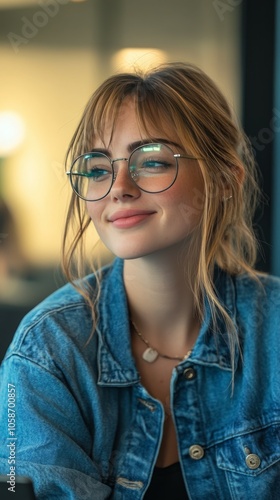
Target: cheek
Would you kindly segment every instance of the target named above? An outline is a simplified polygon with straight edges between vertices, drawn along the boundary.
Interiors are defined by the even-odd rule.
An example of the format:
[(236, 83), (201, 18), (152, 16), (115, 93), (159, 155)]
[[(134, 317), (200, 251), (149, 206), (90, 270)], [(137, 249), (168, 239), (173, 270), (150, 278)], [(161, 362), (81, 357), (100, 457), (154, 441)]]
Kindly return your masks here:
[(87, 210), (88, 214), (92, 221), (94, 225), (97, 230), (100, 225), (103, 208), (100, 202), (87, 202), (86, 205)]
[(181, 201), (178, 205), (171, 224), (170, 223), (171, 229), (173, 226), (174, 231), (187, 235), (189, 235), (199, 226), (202, 214), (202, 210), (193, 206), (189, 203), (185, 201)]
[(179, 220), (177, 221), (185, 222), (186, 225), (192, 224), (197, 224), (200, 220), (203, 210), (205, 201), (204, 186), (202, 178), (200, 176), (196, 179), (187, 178), (189, 179), (183, 178), (178, 180), (177, 186), (174, 185), (174, 190), (169, 192), (169, 203), (176, 207), (176, 214)]
[(203, 209), (204, 205), (204, 195), (203, 191), (195, 187), (179, 202), (178, 206), (180, 213), (181, 213), (190, 220), (192, 220), (195, 222), (199, 221), (202, 214)]

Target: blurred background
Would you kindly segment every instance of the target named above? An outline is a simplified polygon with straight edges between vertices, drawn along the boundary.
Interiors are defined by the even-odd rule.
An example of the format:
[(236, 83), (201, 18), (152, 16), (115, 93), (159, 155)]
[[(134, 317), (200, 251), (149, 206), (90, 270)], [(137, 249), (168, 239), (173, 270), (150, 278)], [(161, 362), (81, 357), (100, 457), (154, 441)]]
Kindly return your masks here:
[(251, 140), (262, 175), (262, 183), (266, 201), (256, 217), (256, 229), (263, 248), (258, 261), (259, 269), (280, 275), (280, 203), (279, 199), (280, 175), (280, 0), (165, 0), (0, 0), (0, 289), (0, 360), (22, 316), (44, 297), (64, 282), (59, 269), (62, 235), (70, 188), (64, 172), (64, 158), (67, 147), (86, 103), (95, 88), (113, 72), (132, 70), (134, 65), (148, 67), (167, 61), (187, 61), (197, 64), (216, 81), (227, 97)]

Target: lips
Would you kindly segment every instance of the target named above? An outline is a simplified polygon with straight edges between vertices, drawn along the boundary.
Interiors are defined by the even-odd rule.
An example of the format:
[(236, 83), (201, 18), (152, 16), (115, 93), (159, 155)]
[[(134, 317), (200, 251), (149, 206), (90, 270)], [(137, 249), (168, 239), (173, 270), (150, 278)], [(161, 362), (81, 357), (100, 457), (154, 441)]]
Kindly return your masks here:
[(120, 228), (125, 228), (132, 227), (147, 219), (155, 213), (154, 211), (138, 210), (120, 210), (110, 216), (108, 219), (115, 227)]

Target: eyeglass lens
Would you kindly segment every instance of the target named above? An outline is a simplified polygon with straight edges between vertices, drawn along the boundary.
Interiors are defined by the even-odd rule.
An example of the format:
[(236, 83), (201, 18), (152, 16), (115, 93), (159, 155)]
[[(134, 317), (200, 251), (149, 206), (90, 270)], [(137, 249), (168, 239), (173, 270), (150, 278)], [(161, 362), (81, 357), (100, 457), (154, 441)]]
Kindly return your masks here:
[[(177, 174), (177, 161), (172, 151), (167, 145), (161, 144), (147, 144), (136, 148), (128, 159), (128, 168), (131, 178), (141, 190), (152, 193), (160, 192), (169, 188), (175, 181)], [(71, 168), (71, 183), (76, 193), (82, 198), (89, 201), (96, 201), (106, 196), (109, 192), (114, 181), (114, 169), (115, 171), (115, 177), (119, 167), (114, 163), (121, 160), (115, 160), (111, 161), (104, 153), (91, 152), (78, 157), (74, 162)]]

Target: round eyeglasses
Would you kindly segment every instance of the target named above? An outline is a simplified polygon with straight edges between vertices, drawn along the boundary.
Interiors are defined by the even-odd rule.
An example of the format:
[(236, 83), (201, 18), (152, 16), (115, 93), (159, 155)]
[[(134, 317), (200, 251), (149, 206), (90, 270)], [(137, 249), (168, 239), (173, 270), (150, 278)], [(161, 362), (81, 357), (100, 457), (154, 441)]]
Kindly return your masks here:
[(111, 189), (117, 175), (114, 165), (116, 161), (126, 161), (128, 164), (128, 170), (132, 181), (137, 185), (139, 189), (148, 193), (159, 193), (169, 189), (174, 183), (178, 174), (178, 159), (182, 158), (194, 160), (203, 159), (191, 156), (179, 154), (174, 154), (171, 148), (165, 144), (159, 143), (150, 143), (141, 145), (134, 150), (128, 158), (123, 158), (111, 159), (106, 154), (96, 151), (85, 153), (77, 157), (73, 162), (69, 172), (65, 172), (69, 175), (72, 188), (77, 195), (84, 200), (89, 201), (97, 201), (107, 196)]

